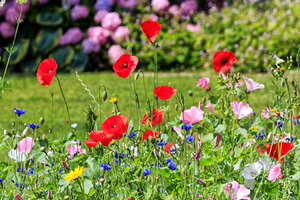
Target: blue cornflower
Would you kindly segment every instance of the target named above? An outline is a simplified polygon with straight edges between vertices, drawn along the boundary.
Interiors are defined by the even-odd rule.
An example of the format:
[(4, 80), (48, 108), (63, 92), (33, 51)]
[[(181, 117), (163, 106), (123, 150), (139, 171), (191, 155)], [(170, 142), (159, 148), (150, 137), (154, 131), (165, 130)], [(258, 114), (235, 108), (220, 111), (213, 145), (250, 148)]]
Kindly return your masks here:
[(57, 171), (59, 172), (60, 175), (62, 172), (62, 170)]
[(94, 7), (96, 11), (105, 10), (109, 12), (111, 11), (112, 3), (110, 0), (97, 0), (94, 6)]
[(263, 138), (264, 137), (264, 133), (261, 131), (259, 131), (259, 135), (258, 136), (256, 132), (255, 135), (255, 137), (258, 138)]
[(168, 144), (168, 142), (164, 140), (160, 142), (156, 145), (160, 146), (164, 146)]
[(171, 147), (170, 149), (170, 153), (174, 155), (175, 153), (176, 155), (176, 151), (175, 147)]
[(24, 113), (25, 115), (25, 109), (20, 109), (16, 108), (12, 111), (19, 116), (23, 115)]
[(35, 171), (34, 168), (30, 168), (32, 169), (29, 169), (27, 174), (30, 176), (31, 174), (32, 176)]
[(297, 123), (296, 119), (293, 119), (293, 124), (296, 125)]
[(149, 169), (145, 169), (143, 172), (144, 177), (145, 176), (149, 176), (147, 175), (151, 174), (151, 170)]
[(21, 172), (19, 171), (23, 172), (24, 170), (24, 168), (17, 168), (17, 172)]
[(119, 153), (119, 158), (124, 158), (125, 156), (125, 154), (123, 153)]
[(55, 165), (54, 161), (51, 161), (52, 165), (54, 166)]
[(167, 163), (173, 162), (172, 161), (172, 157), (168, 157), (170, 158), (167, 158), (167, 161), (166, 159)]
[(183, 126), (182, 124), (182, 129), (190, 130), (192, 127), (190, 124), (184, 124)]
[(103, 163), (99, 166), (102, 167), (104, 171), (106, 170), (110, 170), (111, 168), (112, 167), (108, 164)]
[(23, 182), (19, 183), (16, 183), (16, 185), (15, 183), (16, 187), (20, 187), (21, 188), (25, 187)]
[(171, 170), (175, 170), (176, 168), (176, 163), (172, 161), (168, 164), (169, 169)]
[(38, 129), (40, 127), (39, 124), (37, 124), (31, 123), (33, 124), (29, 124), (28, 127), (34, 130), (34, 129)]
[(136, 136), (138, 134), (135, 132), (133, 132), (127, 137), (131, 138)]
[(280, 120), (278, 120), (277, 119), (276, 124), (279, 128), (281, 130), (284, 122)]
[(190, 135), (186, 135), (186, 140), (187, 140), (192, 143), (194, 139), (194, 137)]
[(100, 178), (104, 178), (104, 175), (100, 175)]
[(0, 183), (1, 185), (4, 181), (3, 182), (2, 178), (0, 178)]
[(119, 160), (117, 160), (119, 159), (115, 160), (115, 164), (119, 164)]

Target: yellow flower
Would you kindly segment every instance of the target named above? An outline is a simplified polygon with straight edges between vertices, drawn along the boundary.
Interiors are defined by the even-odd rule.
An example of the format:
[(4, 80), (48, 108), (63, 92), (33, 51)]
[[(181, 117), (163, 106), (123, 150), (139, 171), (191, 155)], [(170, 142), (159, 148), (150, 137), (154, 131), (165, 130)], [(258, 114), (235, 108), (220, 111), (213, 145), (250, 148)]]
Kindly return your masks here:
[(110, 99), (109, 102), (116, 103), (117, 102), (117, 98), (115, 97), (114, 97)]
[(80, 169), (79, 165), (75, 170), (76, 171), (71, 171), (63, 178), (68, 181), (74, 180), (81, 176), (81, 175), (85, 169), (86, 168), (82, 167)]
[(275, 109), (270, 109), (271, 112), (275, 111), (273, 110)]
[(256, 126), (252, 128), (255, 130), (258, 130), (258, 127)]
[(282, 67), (279, 69), (282, 71), (285, 69)]
[(114, 144), (115, 142), (115, 140), (113, 138), (112, 141), (109, 143)]

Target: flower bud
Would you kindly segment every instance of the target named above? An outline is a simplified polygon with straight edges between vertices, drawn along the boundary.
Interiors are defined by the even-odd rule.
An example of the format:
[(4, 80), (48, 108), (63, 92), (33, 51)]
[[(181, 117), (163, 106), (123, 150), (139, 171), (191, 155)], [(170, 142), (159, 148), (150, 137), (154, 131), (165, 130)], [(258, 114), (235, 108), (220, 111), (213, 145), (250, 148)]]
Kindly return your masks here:
[(29, 166), (30, 160), (27, 159), (25, 162), (25, 169), (27, 170)]
[(50, 188), (48, 191), (47, 198), (50, 199), (51, 197), (51, 193)]
[(25, 136), (27, 133), (29, 128), (27, 127), (23, 130), (22, 135), (23, 136)]
[(221, 136), (223, 136), (219, 133), (217, 136), (216, 143), (216, 147), (218, 147), (221, 140)]
[(135, 75), (134, 80), (138, 80), (140, 71), (142, 70), (140, 69)]
[(69, 167), (63, 160), (62, 163), (65, 169), (69, 169)]
[(193, 92), (190, 90), (189, 89), (188, 94), (190, 97), (193, 97)]
[(202, 179), (198, 178), (197, 179), (201, 184), (205, 186), (206, 184)]
[(64, 198), (65, 200), (69, 199), (69, 196), (65, 196)]
[(105, 89), (102, 94), (102, 100), (105, 101), (106, 101), (107, 97), (107, 91)]
[(19, 200), (23, 200), (21, 196), (17, 193), (16, 192), (15, 197)]
[(281, 87), (284, 87), (285, 85), (285, 81), (283, 80), (281, 80)]
[(7, 131), (8, 130), (4, 129), (4, 135), (7, 135)]
[(48, 140), (47, 139), (47, 138), (44, 134), (42, 137), (43, 142), (44, 141)]

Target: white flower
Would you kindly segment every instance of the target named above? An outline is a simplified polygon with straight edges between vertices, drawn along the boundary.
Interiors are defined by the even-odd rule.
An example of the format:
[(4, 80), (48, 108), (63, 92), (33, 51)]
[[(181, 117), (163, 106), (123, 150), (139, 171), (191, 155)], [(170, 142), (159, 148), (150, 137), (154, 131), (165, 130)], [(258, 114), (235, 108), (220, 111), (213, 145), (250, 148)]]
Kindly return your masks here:
[(21, 162), (25, 161), (27, 157), (25, 152), (18, 152), (14, 149), (11, 149), (9, 153), (8, 152), (8, 156), (12, 159), (13, 159), (17, 162)]
[(250, 180), (245, 180), (244, 182), (250, 190), (253, 190), (256, 183), (257, 182), (253, 179), (248, 179)]
[(29, 128), (27, 126), (22, 133), (22, 136), (25, 136), (27, 133)]
[(257, 162), (250, 164), (246, 165), (246, 166), (242, 172), (241, 172), (243, 177), (247, 180), (252, 180), (254, 179), (261, 174), (261, 171), (263, 167), (259, 162)]
[(236, 164), (234, 165), (233, 166), (234, 170), (238, 170), (240, 167), (241, 161), (242, 163), (243, 158), (240, 158)]
[(258, 162), (263, 166), (263, 170), (268, 172), (272, 167), (273, 165), (274, 167), (275, 163), (268, 160), (264, 158), (259, 158), (259, 161)]
[(78, 125), (79, 124), (75, 123), (70, 126), (75, 129)]

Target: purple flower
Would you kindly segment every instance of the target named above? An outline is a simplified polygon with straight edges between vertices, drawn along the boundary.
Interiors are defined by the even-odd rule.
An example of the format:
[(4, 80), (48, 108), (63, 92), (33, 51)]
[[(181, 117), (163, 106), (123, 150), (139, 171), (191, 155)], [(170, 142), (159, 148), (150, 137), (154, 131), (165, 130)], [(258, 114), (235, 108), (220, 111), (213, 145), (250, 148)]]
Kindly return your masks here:
[(106, 43), (107, 39), (110, 35), (110, 31), (106, 30), (99, 26), (96, 26), (88, 28), (87, 33), (88, 37), (97, 40), (98, 43), (101, 44), (101, 45)]
[(7, 6), (5, 3), (2, 8), (1, 6), (0, 9), (0, 16), (4, 16), (6, 12), (7, 8)]
[(110, 62), (113, 63), (122, 55), (126, 52), (125, 51), (120, 45), (113, 45), (109, 48), (108, 53), (108, 57), (110, 58)]
[(113, 0), (97, 0), (95, 4), (94, 5), (95, 10), (98, 11), (102, 10), (111, 11), (111, 8), (113, 4)]
[(194, 159), (198, 161), (200, 157), (200, 153), (199, 152), (195, 155)]
[(82, 41), (82, 45), (85, 52), (87, 53), (98, 52), (100, 49), (100, 45), (98, 41), (96, 39), (92, 38), (88, 38), (86, 39), (85, 39)]
[(109, 13), (109, 12), (105, 10), (100, 10), (102, 11), (99, 11), (95, 14), (94, 19), (95, 22), (100, 24), (102, 21), (105, 15)]
[[(23, 4), (22, 13), (26, 14), (29, 10), (30, 8), (30, 2), (32, 1), (28, 0), (27, 2)], [(21, 4), (20, 4), (15, 1), (13, 5), (13, 6), (18, 12), (19, 14), (21, 10)]]
[(68, 0), (68, 4), (71, 5), (76, 5), (80, 3), (80, 0)]
[(119, 43), (124, 41), (128, 39), (129, 34), (129, 30), (128, 27), (124, 26), (119, 26), (116, 30), (112, 36), (112, 40), (116, 42), (120, 42)]
[(4, 38), (9, 38), (13, 37), (15, 32), (15, 28), (13, 24), (12, 26), (12, 24), (7, 22), (4, 22), (0, 24), (0, 33), (3, 37)]
[(152, 0), (151, 4), (155, 11), (157, 12), (166, 11), (168, 8), (170, 4), (168, 0)]
[(122, 21), (118, 13), (114, 12), (110, 13), (109, 13), (105, 15), (102, 21), (102, 23), (101, 23), (103, 28), (114, 31), (122, 22)]
[(81, 5), (75, 5), (71, 11), (71, 16), (74, 21), (79, 20), (77, 19), (82, 19), (87, 18), (89, 14), (89, 10), (88, 7)]
[(136, 0), (118, 0), (117, 2), (121, 7), (133, 10), (135, 9), (137, 2), (136, 4)]
[(182, 10), (182, 13), (186, 15), (190, 15), (195, 12), (197, 12), (198, 8), (198, 5), (196, 1), (194, 0), (184, 0), (186, 1), (182, 2), (180, 6)]
[(178, 5), (171, 5), (173, 6), (169, 7), (168, 12), (169, 12), (174, 16), (180, 16), (181, 14), (181, 12)]
[(76, 27), (68, 29), (66, 33), (62, 36), (61, 35), (60, 41), (60, 45), (76, 44), (77, 43), (81, 41), (83, 37), (83, 34), (80, 29), (81, 28)]
[[(12, 7), (10, 7), (6, 12), (5, 17), (6, 21), (10, 22), (12, 24), (17, 24), (17, 20), (15, 19), (18, 19), (20, 14), (20, 13), (16, 8)], [(21, 19), (25, 19), (25, 14), (22, 14)]]

